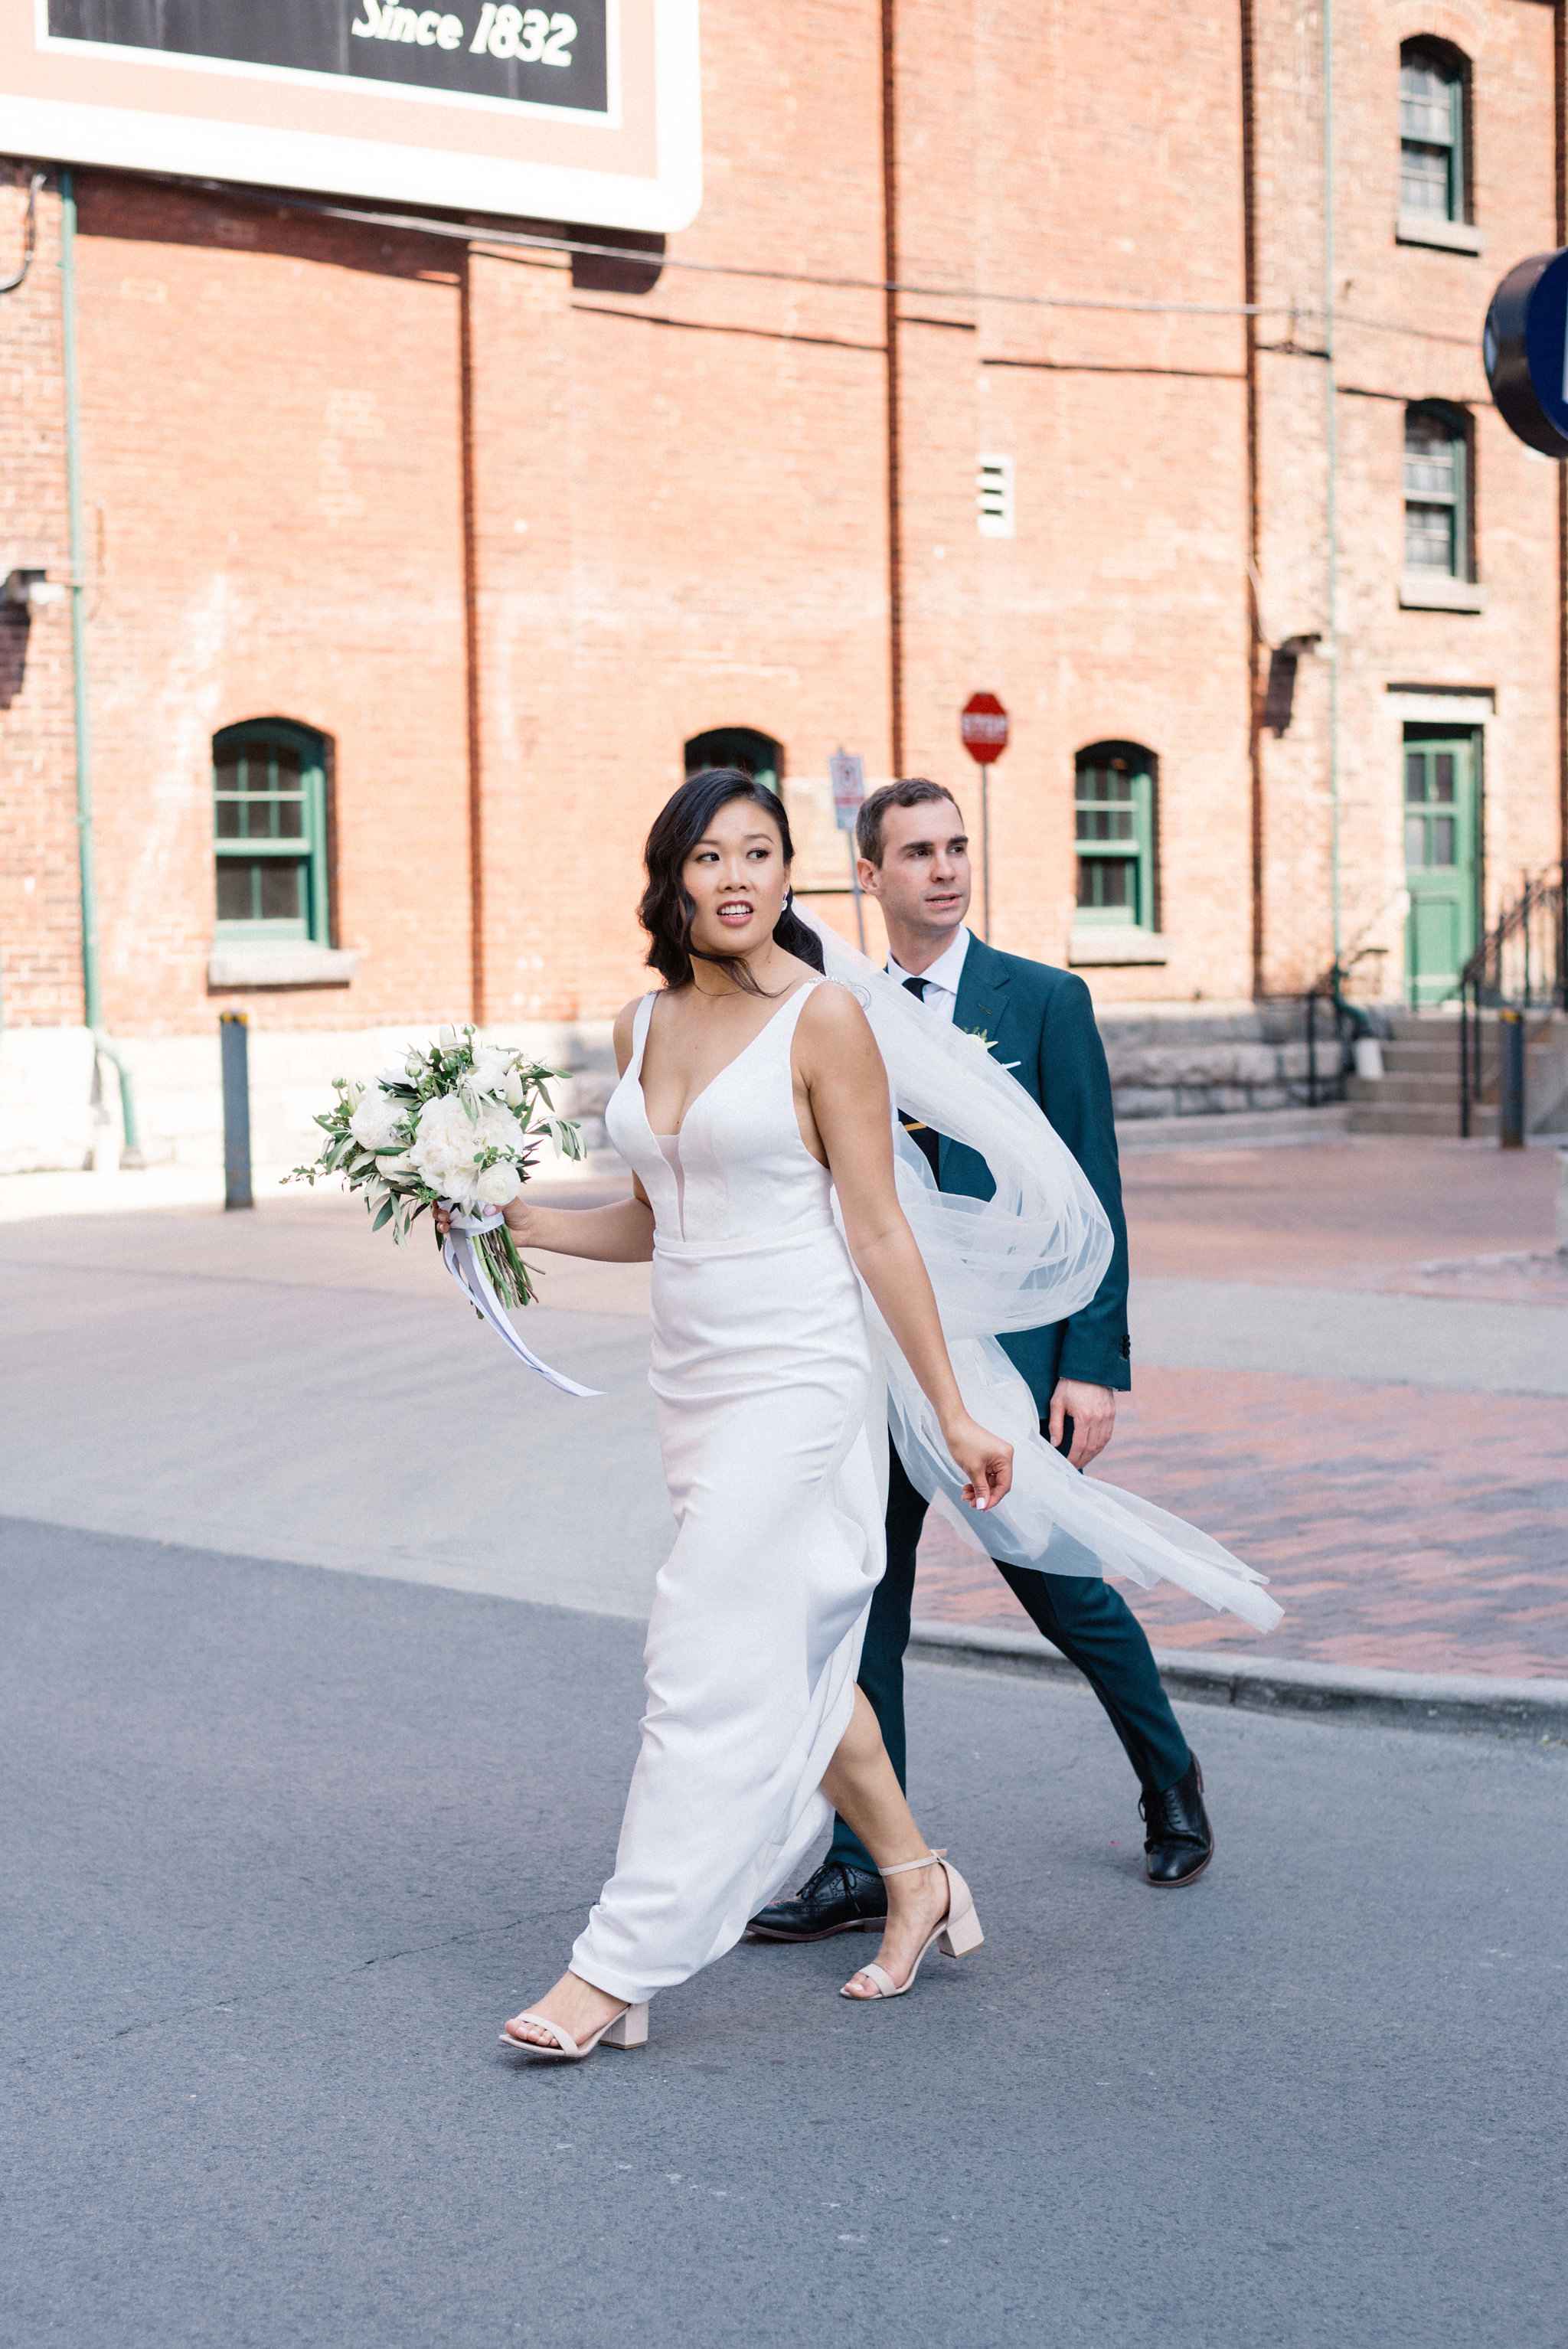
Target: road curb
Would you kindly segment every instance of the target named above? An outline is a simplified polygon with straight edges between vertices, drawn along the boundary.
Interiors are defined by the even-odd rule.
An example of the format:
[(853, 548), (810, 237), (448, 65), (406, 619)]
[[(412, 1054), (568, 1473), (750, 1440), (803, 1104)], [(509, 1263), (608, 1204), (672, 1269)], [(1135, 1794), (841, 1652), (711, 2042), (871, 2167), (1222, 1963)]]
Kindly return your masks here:
[[(1425, 1674), (1191, 1651), (1156, 1653), (1156, 1661), (1171, 1696), (1179, 1701), (1253, 1710), (1568, 1744), (1568, 1679), (1520, 1680), (1455, 1674)], [(924, 1621), (913, 1623), (908, 1652), (912, 1659), (1083, 1683), (1077, 1669), (1049, 1643), (1034, 1633)]]

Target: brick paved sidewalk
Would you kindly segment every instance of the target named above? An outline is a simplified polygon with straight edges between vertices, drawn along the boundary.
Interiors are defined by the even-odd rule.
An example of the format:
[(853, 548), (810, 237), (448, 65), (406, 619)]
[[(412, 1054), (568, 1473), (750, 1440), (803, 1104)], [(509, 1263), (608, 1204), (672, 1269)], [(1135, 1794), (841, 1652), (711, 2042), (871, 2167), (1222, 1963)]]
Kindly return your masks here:
[[(1158, 1648), (1222, 1649), (1347, 1664), (1532, 1676), (1568, 1674), (1568, 1411), (1561, 1400), (1264, 1373), (1145, 1369), (1135, 1373), (1135, 1398), (1101, 1466), (1104, 1475), (1202, 1525), (1269, 1576), (1287, 1619), (1268, 1639), (1171, 1590), (1128, 1593)], [(1553, 1250), (1553, 1154), (1417, 1143), (1354, 1143), (1300, 1150), (1176, 1152), (1131, 1160), (1127, 1184), (1135, 1274), (1143, 1273), (1489, 1299), (1525, 1311), (1568, 1298), (1568, 1268)], [(991, 1567), (946, 1526), (934, 1521), (923, 1548), (916, 1611), (934, 1619), (1022, 1627), (1026, 1621)]]

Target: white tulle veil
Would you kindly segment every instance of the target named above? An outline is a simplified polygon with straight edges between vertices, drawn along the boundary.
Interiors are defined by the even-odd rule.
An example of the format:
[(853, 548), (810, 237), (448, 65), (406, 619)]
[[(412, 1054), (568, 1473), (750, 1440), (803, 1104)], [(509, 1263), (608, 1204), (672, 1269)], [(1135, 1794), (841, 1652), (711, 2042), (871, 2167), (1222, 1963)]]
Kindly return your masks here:
[(1054, 1324), (1084, 1308), (1097, 1292), (1112, 1254), (1109, 1226), (1088, 1180), (1037, 1105), (979, 1040), (922, 1009), (909, 993), (818, 920), (798, 908), (820, 942), (827, 978), (849, 987), (862, 1005), (876, 1038), (897, 1111), (978, 1152), (989, 1167), (996, 1190), (987, 1202), (939, 1192), (923, 1154), (895, 1123), (896, 1173), (900, 1196), (930, 1274), (956, 1374), (969, 1411), (1014, 1445), (1014, 1485), (1006, 1501), (983, 1516), (961, 1505), (962, 1481), (944, 1446), (935, 1415), (868, 1295), (870, 1319), (887, 1384), (891, 1433), (911, 1479), (995, 1558), (1045, 1572), (1117, 1577), (1149, 1586), (1164, 1579), (1267, 1630), (1282, 1615), (1255, 1572), (1195, 1527), (1133, 1495), (1078, 1473), (1041, 1436), (1031, 1391), (996, 1341), (997, 1334)]

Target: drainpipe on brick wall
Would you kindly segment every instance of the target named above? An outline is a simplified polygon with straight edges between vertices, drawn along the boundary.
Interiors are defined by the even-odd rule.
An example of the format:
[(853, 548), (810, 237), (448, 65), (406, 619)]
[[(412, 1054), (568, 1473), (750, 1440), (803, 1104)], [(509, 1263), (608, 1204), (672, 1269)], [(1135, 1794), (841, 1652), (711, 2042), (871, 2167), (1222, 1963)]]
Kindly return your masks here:
[(1326, 450), (1326, 622), (1325, 649), (1328, 657), (1328, 788), (1330, 820), (1330, 886), (1333, 962), (1337, 970), (1342, 956), (1340, 843), (1340, 692), (1338, 486), (1335, 169), (1334, 0), (1322, 0), (1324, 152), (1324, 233), (1323, 237)]
[(1248, 573), (1245, 589), (1249, 632), (1247, 670), (1250, 811), (1252, 979), (1254, 999), (1264, 995), (1265, 968), (1264, 896), (1264, 787), (1263, 738), (1263, 667), (1264, 629), (1258, 585), (1261, 569), (1261, 499), (1257, 284), (1256, 48), (1253, 0), (1240, 0), (1240, 40), (1243, 243), (1244, 361), (1245, 365)]
[(77, 312), (76, 243), (77, 214), (74, 173), (67, 169), (60, 175), (61, 214), (60, 258), (70, 580), (70, 596), (84, 1025), (92, 1032), (96, 1052), (116, 1068), (119, 1081), (123, 1130), (122, 1164), (140, 1164), (141, 1154), (131, 1075), (122, 1052), (102, 1030), (92, 819), (90, 712), (86, 626), (86, 554), (81, 480)]
[(881, 0), (882, 72), (881, 122), (883, 202), (884, 325), (888, 506), (888, 624), (891, 700), (891, 773), (896, 778), (903, 773), (904, 748), (903, 622), (901, 393), (898, 314), (898, 217), (896, 0)]
[(480, 668), (481, 648), (479, 599), (478, 502), (475, 415), (474, 254), (470, 243), (463, 248), (459, 282), (461, 500), (469, 835), (471, 1020), (482, 1029), (487, 1017), (484, 865), (483, 712)]

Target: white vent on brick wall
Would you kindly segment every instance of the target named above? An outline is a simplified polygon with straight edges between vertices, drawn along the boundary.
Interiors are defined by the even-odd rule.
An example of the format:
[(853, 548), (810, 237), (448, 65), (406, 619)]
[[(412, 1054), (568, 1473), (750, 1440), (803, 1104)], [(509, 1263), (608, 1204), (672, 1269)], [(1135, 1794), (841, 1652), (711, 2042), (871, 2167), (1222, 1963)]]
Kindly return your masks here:
[(982, 535), (1012, 538), (1015, 532), (1015, 481), (1014, 460), (1010, 456), (981, 456), (977, 462), (977, 524)]

